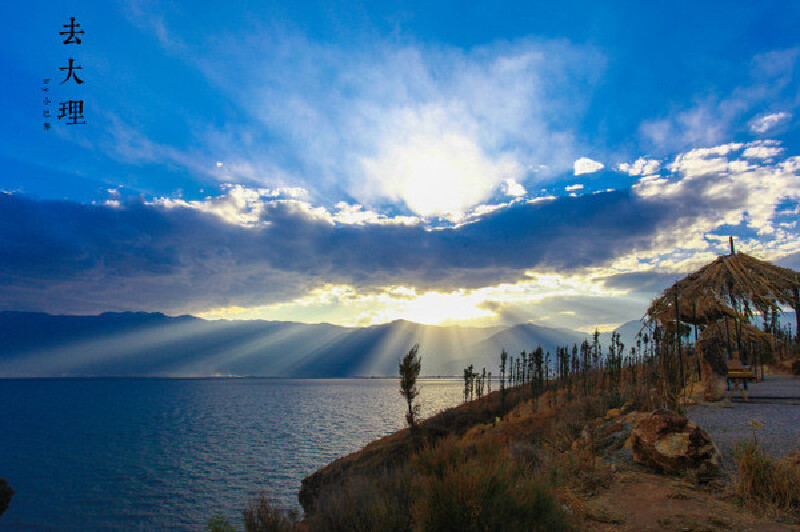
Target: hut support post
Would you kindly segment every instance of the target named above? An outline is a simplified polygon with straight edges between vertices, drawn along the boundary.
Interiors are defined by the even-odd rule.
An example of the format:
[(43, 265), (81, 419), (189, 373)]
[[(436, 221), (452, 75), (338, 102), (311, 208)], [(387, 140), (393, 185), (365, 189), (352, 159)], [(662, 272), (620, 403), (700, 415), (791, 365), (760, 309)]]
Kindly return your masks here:
[(728, 354), (728, 358), (730, 358), (731, 352), (732, 351), (731, 346), (730, 335), (728, 321), (728, 316), (726, 315), (725, 314), (724, 319), (726, 331), (726, 341)]
[(694, 352), (696, 360), (696, 369), (698, 378), (702, 379), (702, 353), (700, 349), (698, 344), (699, 340), (698, 335), (698, 328), (696, 310), (696, 300), (693, 300), (692, 304), (693, 312), (694, 343)]
[(678, 357), (679, 371), (681, 389), (685, 386), (684, 377), (684, 369), (681, 344), (680, 327), (680, 321), (678, 301), (678, 294), (676, 289), (674, 296), (675, 312), (676, 323), (675, 338)]
[(796, 344), (800, 346), (800, 289), (795, 288), (794, 293), (794, 300), (795, 298), (794, 307), (796, 321), (795, 334), (795, 340)]

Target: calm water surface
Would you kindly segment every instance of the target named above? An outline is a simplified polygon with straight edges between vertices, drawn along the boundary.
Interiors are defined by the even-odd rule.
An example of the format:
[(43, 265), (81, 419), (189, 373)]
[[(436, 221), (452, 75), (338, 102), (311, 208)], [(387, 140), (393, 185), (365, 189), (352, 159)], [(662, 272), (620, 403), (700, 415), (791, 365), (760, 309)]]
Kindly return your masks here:
[[(298, 507), (297, 494), (302, 478), (331, 461), (403, 426), (404, 405), (396, 379), (290, 380), (256, 379), (46, 379), (42, 380), (0, 380), (0, 477), (8, 479), (16, 494), (7, 512), (0, 519), (0, 530), (150, 530), (169, 529), (202, 530), (212, 514), (221, 509), (236, 523), (249, 496), (266, 489), (284, 504)], [(459, 402), (464, 384), (458, 379), (422, 379), (421, 396), (424, 417)]]

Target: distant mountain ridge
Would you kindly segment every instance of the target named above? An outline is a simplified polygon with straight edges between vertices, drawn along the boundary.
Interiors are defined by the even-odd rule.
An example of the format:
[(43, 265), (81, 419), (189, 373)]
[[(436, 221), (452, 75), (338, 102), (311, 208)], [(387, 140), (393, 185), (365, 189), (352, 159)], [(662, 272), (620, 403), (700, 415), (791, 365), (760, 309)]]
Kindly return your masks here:
[[(537, 345), (535, 331), (543, 335), (539, 343), (549, 346), (556, 335), (555, 330), (528, 324), (505, 329), (496, 327), (429, 326), (402, 320), (364, 328), (349, 328), (336, 325), (254, 320), (240, 321), (210, 321), (191, 316), (170, 317), (160, 313), (123, 312), (86, 316), (53, 315), (42, 313), (0, 311), (0, 377), (115, 376), (206, 376), (223, 375), (296, 377), (396, 376), (398, 359), (415, 343), (421, 343), (424, 375), (457, 375), (468, 364), (495, 366), (501, 348), (505, 345), (497, 335), (503, 333), (514, 336), (513, 330), (529, 330), (524, 337), (530, 349)], [(513, 351), (525, 342), (509, 342), (507, 349)]]
[(212, 321), (190, 316), (171, 317), (160, 313), (121, 312), (87, 316), (50, 315), (43, 313), (0, 311), (0, 377), (91, 376), (194, 376), (239, 375), (297, 377), (395, 376), (399, 358), (415, 343), (422, 344), (425, 357), (424, 375), (447, 375), (451, 360), (465, 355), (468, 348), (499, 330), (494, 328), (436, 327), (399, 320), (391, 323), (364, 328), (348, 328), (335, 325), (256, 320), (238, 321)]
[[(84, 316), (51, 315), (43, 313), (2, 311), (0, 315), (0, 377), (117, 376), (211, 376), (221, 375), (314, 378), (364, 376), (396, 376), (398, 359), (415, 343), (420, 343), (423, 360), (423, 375), (459, 375), (468, 364), (497, 374), (500, 350), (504, 349), (514, 357), (539, 345), (546, 351), (555, 352), (556, 346), (578, 344), (591, 335), (576, 331), (546, 327), (530, 323), (490, 328), (424, 325), (402, 320), (364, 328), (348, 328), (335, 325), (259, 320), (235, 321), (212, 321), (190, 316), (171, 317), (160, 313), (126, 312)], [(636, 319), (617, 328), (626, 347), (632, 347), (642, 323)], [(610, 333), (602, 333), (600, 340), (604, 350), (610, 340)], [(793, 323), (793, 313), (786, 313), (780, 323)]]

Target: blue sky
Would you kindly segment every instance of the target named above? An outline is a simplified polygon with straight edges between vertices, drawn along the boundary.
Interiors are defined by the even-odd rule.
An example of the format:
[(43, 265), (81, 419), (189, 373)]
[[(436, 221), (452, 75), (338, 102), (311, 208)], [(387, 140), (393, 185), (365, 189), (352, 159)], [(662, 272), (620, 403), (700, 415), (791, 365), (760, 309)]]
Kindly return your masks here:
[[(640, 317), (658, 290), (727, 249), (727, 235), (735, 235), (740, 249), (797, 269), (800, 153), (798, 141), (800, 6), (793, 2), (557, 3), (379, 3), (356, 5), (350, 2), (46, 2), (36, 7), (14, 3), (0, 8), (9, 24), (0, 58), (5, 77), (0, 135), (0, 284), (0, 309), (71, 313), (136, 310), (190, 313), (211, 318), (263, 318), (365, 325), (403, 318), (428, 323), (491, 325), (530, 322), (589, 330)], [(43, 131), (41, 85), (50, 76), (55, 101), (82, 98), (87, 125), (70, 126), (56, 119), (52, 131)], [(71, 15), (83, 26), (83, 43), (63, 45), (58, 34)], [(86, 83), (57, 85), (71, 56)]]

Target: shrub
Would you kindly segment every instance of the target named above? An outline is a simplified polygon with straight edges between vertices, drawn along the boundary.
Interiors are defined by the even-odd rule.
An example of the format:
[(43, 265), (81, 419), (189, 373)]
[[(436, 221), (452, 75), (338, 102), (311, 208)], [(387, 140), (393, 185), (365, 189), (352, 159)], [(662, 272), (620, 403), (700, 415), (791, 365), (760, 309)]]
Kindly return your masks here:
[(544, 434), (536, 435), (556, 450), (565, 451), (571, 448), (572, 444), (581, 434), (588, 422), (605, 414), (608, 408), (608, 404), (605, 397), (587, 397), (569, 403), (558, 410), (555, 421), (546, 427)]
[(562, 482), (581, 492), (596, 494), (609, 487), (613, 479), (613, 475), (609, 467), (594, 454), (586, 449), (576, 450), (558, 456), (552, 469), (554, 476)]
[(357, 476), (345, 481), (335, 489), (328, 489), (323, 492), (317, 502), (313, 512), (306, 520), (309, 530), (332, 532), (367, 532), (371, 531), (392, 532), (403, 532), (412, 530), (410, 509), (412, 494), (412, 475), (407, 467), (400, 467), (390, 471), (385, 470), (372, 476)]
[(206, 527), (206, 532), (235, 532), (235, 529), (223, 512), (219, 511), (214, 514), (210, 519)]
[(4, 513), (8, 507), (12, 499), (14, 494), (14, 490), (8, 483), (5, 479), (0, 478), (0, 516)]
[(734, 488), (737, 494), (746, 500), (750, 500), (773, 505), (783, 510), (797, 513), (800, 508), (800, 468), (772, 460), (756, 443), (746, 443), (734, 450), (734, 459), (738, 467), (738, 478)]
[(290, 532), (297, 530), (297, 516), (293, 513), (287, 513), (270, 501), (269, 497), (265, 493), (261, 493), (255, 499), (251, 500), (243, 512), (244, 522), (246, 532)]
[(470, 531), (497, 530), (571, 530), (567, 514), (559, 506), (552, 487), (545, 479), (537, 476), (534, 471), (516, 462), (505, 448), (496, 444), (462, 445), (454, 440), (445, 440), (435, 447), (424, 450), (415, 460), (420, 475), (419, 479), (420, 493), (412, 509), (416, 529), (427, 531), (449, 530)]

